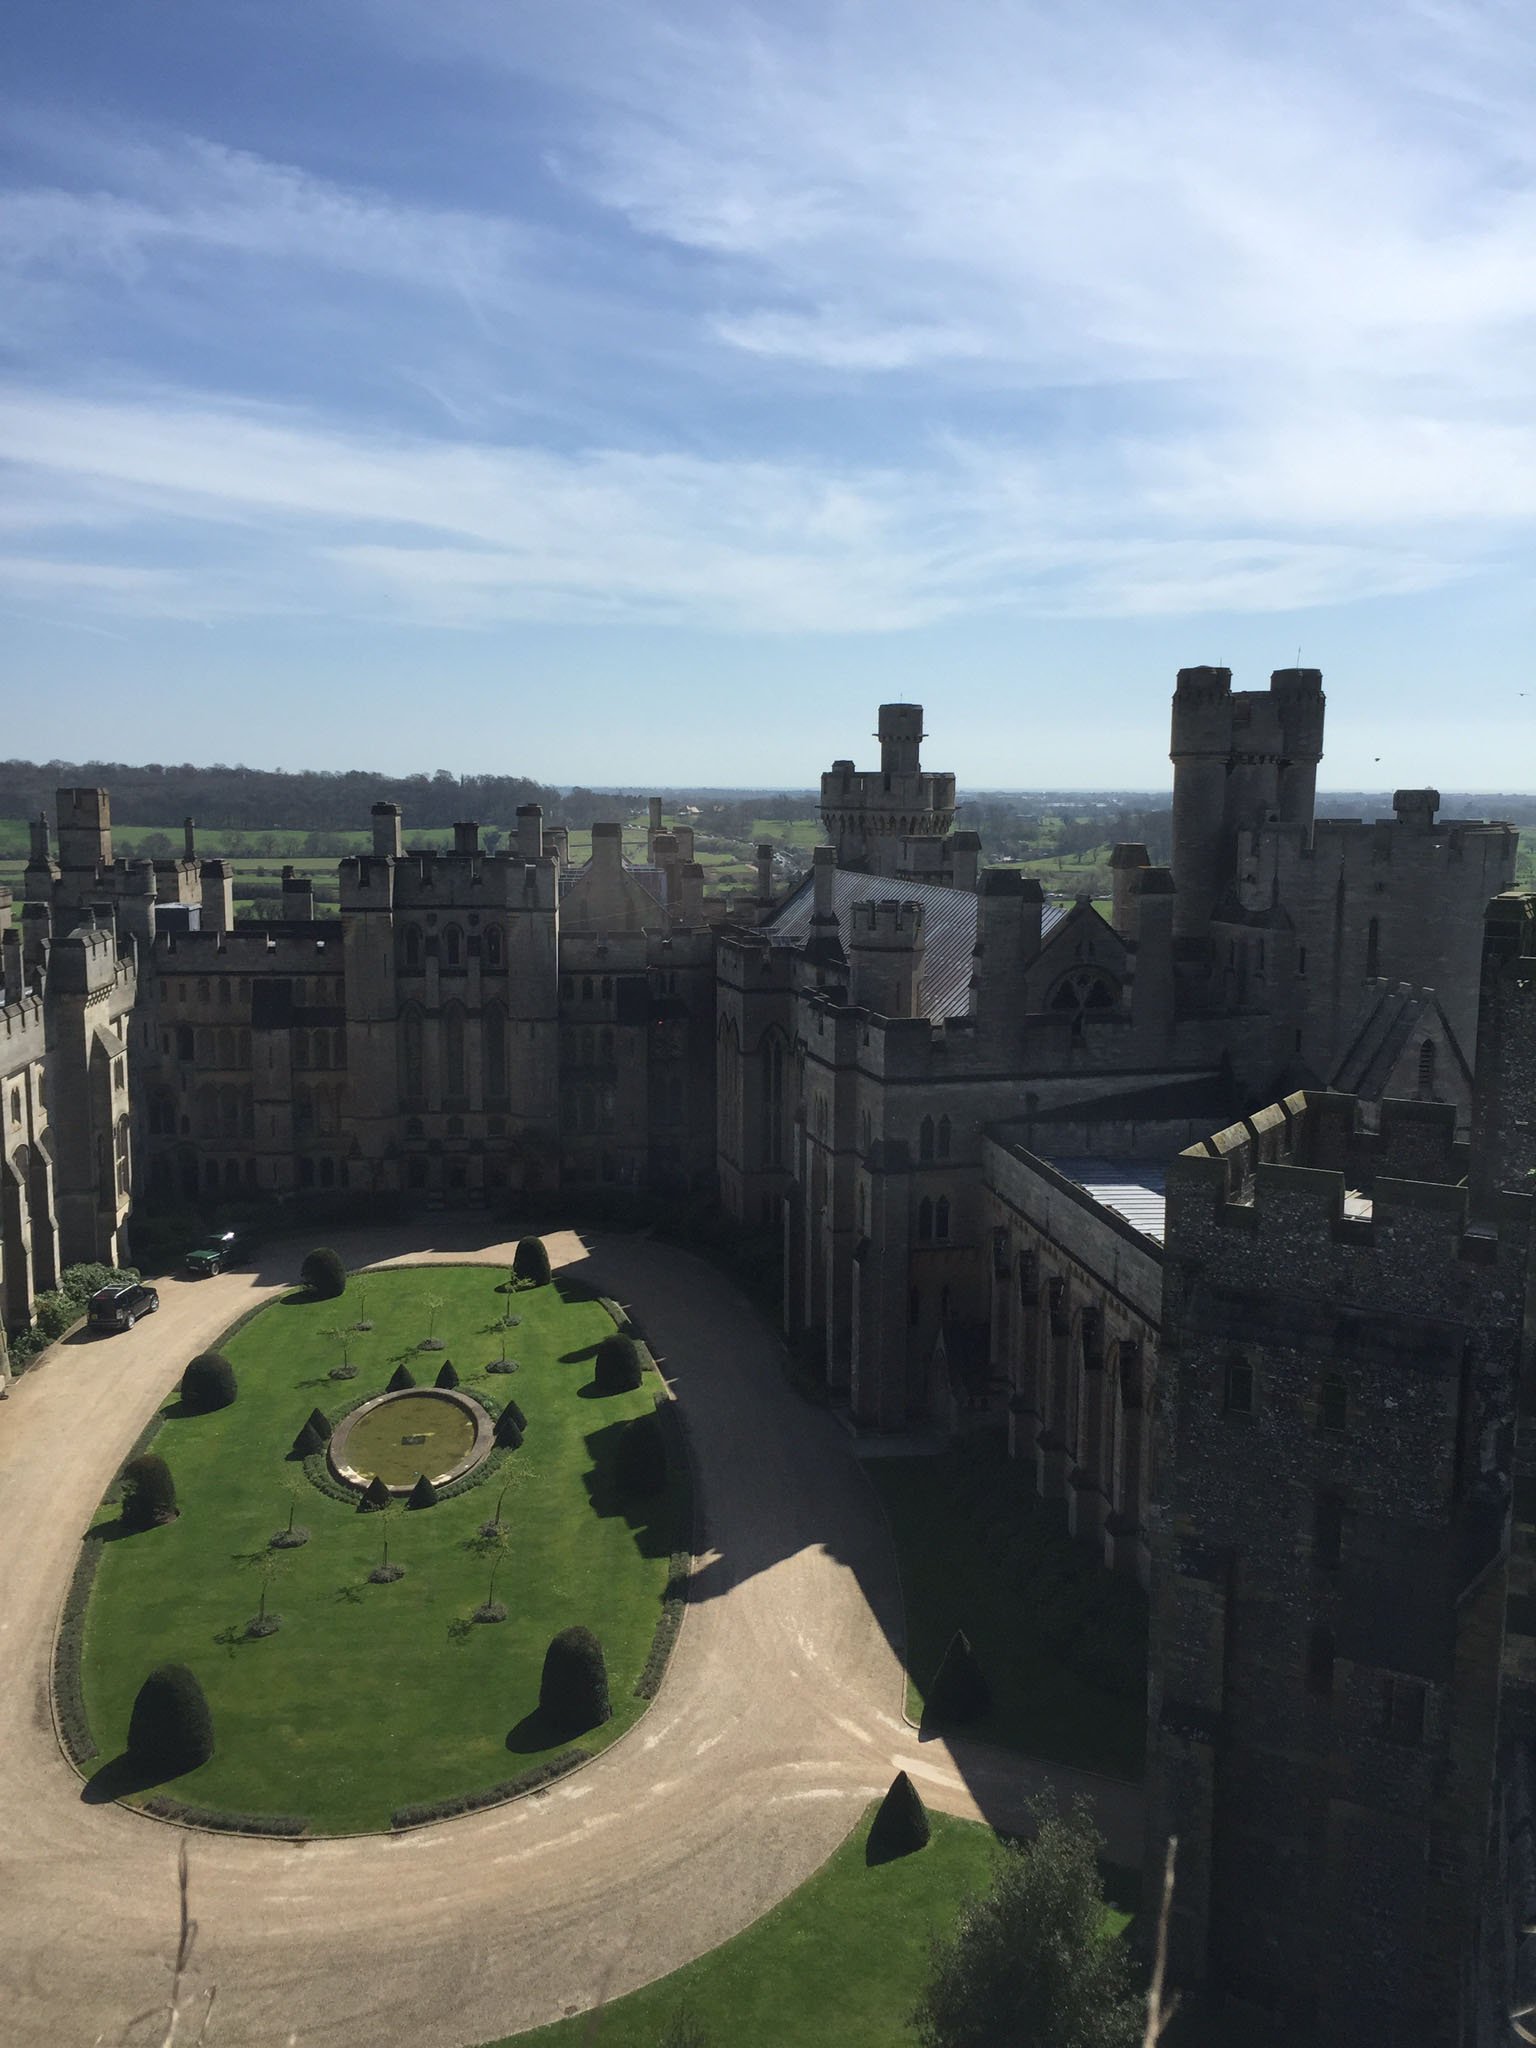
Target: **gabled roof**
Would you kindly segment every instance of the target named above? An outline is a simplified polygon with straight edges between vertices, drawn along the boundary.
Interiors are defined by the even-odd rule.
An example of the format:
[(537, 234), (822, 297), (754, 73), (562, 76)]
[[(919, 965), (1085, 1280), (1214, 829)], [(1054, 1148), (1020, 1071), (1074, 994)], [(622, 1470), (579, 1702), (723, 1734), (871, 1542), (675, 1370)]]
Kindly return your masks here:
[[(922, 906), (924, 950), (920, 990), (921, 1011), (932, 1020), (967, 1014), (977, 927), (978, 899), (974, 892), (843, 870), (834, 871), (833, 907), (844, 952), (849, 948), (852, 906), (868, 900), (914, 901)], [(814, 876), (797, 888), (764, 929), (774, 943), (803, 949), (810, 937), (814, 900)], [(1048, 905), (1043, 928), (1049, 931), (1069, 907)]]
[(1345, 1049), (1328, 1081), (1331, 1088), (1373, 1099), (1385, 1093), (1399, 1060), (1415, 1038), (1421, 1038), (1433, 1024), (1449, 1046), (1465, 1087), (1470, 1088), (1470, 1072), (1466, 1059), (1434, 991), (1381, 981), (1367, 983), (1347, 1038)]

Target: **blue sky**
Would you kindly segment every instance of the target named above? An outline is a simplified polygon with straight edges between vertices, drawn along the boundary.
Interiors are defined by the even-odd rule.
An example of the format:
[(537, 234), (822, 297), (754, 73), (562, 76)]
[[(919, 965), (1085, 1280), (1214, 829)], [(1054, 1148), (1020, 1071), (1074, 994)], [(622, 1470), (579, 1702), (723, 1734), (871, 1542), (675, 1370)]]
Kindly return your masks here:
[(921, 698), (935, 760), (973, 786), (1156, 786), (1166, 778), (1167, 700), (1179, 664), (1222, 661), (1250, 688), (1297, 656), (1326, 672), (1330, 786), (1536, 787), (1532, 542), (1536, 518), (1536, 19), (1524, 3), (1252, 6), (882, 0), (605, 4), (600, 0), (12, 1), (0, 141), (0, 596), (5, 754), (525, 772), (552, 781), (807, 784), (834, 755), (866, 756), (878, 700)]

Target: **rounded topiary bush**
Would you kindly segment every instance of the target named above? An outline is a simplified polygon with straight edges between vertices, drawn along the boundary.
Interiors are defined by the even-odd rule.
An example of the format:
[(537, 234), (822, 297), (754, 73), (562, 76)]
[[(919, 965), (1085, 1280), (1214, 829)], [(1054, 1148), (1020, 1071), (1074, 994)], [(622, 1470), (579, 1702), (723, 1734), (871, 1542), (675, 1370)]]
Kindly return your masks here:
[(124, 1526), (133, 1531), (142, 1531), (169, 1523), (177, 1517), (176, 1493), (172, 1475), (164, 1459), (153, 1453), (144, 1453), (131, 1460), (124, 1470), (121, 1518)]
[(359, 1504), (359, 1512), (370, 1512), (390, 1507), (394, 1499), (389, 1488), (379, 1476), (374, 1475), (364, 1489)]
[(203, 1764), (215, 1753), (212, 1720), (204, 1692), (194, 1673), (186, 1665), (169, 1663), (152, 1670), (140, 1688), (132, 1707), (127, 1744), (128, 1754), (135, 1765), (160, 1777), (179, 1774)]
[(344, 1293), (346, 1285), (346, 1270), (338, 1254), (329, 1248), (316, 1248), (306, 1255), (301, 1266), (301, 1279), (315, 1297), (319, 1299), (337, 1298)]
[(601, 1644), (591, 1630), (578, 1624), (561, 1631), (548, 1646), (541, 1676), (539, 1708), (548, 1725), (568, 1735), (597, 1727), (612, 1717), (605, 1660)]
[(906, 1772), (902, 1770), (894, 1779), (872, 1823), (866, 1845), (866, 1860), (870, 1863), (879, 1863), (919, 1850), (929, 1842), (931, 1830), (929, 1817), (920, 1796)]
[(519, 1240), (514, 1254), (513, 1269), (519, 1280), (532, 1285), (547, 1285), (552, 1277), (548, 1253), (542, 1238), (531, 1236)]
[(180, 1386), (180, 1397), (184, 1406), (196, 1413), (208, 1413), (231, 1405), (236, 1398), (237, 1384), (233, 1367), (221, 1353), (209, 1351), (199, 1354), (190, 1361), (183, 1374)]
[(426, 1474), (420, 1474), (409, 1496), (407, 1505), (411, 1509), (421, 1509), (433, 1507), (438, 1504), (438, 1495), (434, 1484)]
[(594, 1381), (599, 1393), (610, 1394), (635, 1389), (641, 1385), (643, 1369), (639, 1352), (634, 1338), (616, 1331), (603, 1339), (598, 1348), (594, 1366)]
[(619, 1437), (614, 1468), (615, 1481), (623, 1493), (640, 1497), (654, 1496), (666, 1487), (668, 1476), (666, 1445), (658, 1417), (653, 1413), (637, 1417), (625, 1425)]
[(926, 1699), (925, 1717), (941, 1723), (960, 1723), (977, 1719), (986, 1713), (991, 1703), (990, 1687), (966, 1635), (958, 1630), (950, 1641)]
[(387, 1384), (386, 1392), (399, 1392), (415, 1388), (416, 1382), (408, 1367), (402, 1363), (396, 1369)]
[(520, 1448), (524, 1440), (524, 1426), (517, 1418), (520, 1413), (513, 1404), (508, 1404), (497, 1419), (494, 1431), (494, 1440), (497, 1445), (512, 1450)]
[(434, 1384), (438, 1389), (451, 1390), (459, 1386), (460, 1378), (451, 1360), (447, 1358), (437, 1373)]

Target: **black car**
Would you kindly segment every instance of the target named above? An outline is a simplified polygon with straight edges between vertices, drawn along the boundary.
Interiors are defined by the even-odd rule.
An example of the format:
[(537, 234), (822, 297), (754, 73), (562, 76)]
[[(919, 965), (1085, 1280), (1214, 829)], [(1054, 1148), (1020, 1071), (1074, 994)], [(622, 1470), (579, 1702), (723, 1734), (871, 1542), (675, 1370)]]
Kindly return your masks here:
[(213, 1236), (187, 1253), (184, 1258), (184, 1267), (188, 1272), (201, 1277), (216, 1274), (229, 1266), (241, 1263), (248, 1257), (249, 1249), (246, 1240), (233, 1230)]
[(160, 1304), (157, 1290), (151, 1286), (138, 1282), (101, 1288), (91, 1296), (88, 1306), (89, 1327), (107, 1330), (130, 1329), (138, 1318), (156, 1311)]

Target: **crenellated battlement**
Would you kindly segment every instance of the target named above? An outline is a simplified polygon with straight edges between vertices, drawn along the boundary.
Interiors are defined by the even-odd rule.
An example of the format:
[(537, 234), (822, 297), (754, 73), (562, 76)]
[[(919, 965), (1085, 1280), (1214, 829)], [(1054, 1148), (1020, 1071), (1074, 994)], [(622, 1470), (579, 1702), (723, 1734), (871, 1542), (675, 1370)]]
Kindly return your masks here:
[(890, 898), (857, 902), (852, 906), (850, 920), (852, 945), (909, 949), (920, 943), (924, 913), (920, 903)]

